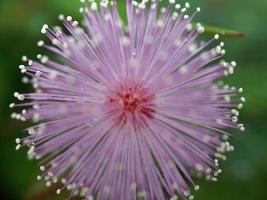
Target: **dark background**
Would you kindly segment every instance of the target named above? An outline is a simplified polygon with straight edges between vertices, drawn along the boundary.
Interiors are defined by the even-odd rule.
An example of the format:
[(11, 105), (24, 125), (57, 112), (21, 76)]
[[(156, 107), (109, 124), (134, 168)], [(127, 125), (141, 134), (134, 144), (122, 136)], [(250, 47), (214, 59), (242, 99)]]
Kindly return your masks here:
[[(241, 0), (198, 0), (196, 6), (200, 6), (202, 11), (196, 19), (204, 23), (238, 30), (247, 33), (245, 38), (223, 38), (226, 46), (228, 60), (236, 60), (239, 66), (235, 74), (228, 78), (227, 82), (238, 87), (243, 87), (247, 103), (242, 111), (241, 120), (246, 126), (246, 133), (235, 131), (232, 141), (236, 150), (228, 156), (228, 161), (223, 164), (223, 173), (217, 183), (208, 183), (200, 179), (201, 190), (195, 194), (197, 200), (262, 200), (267, 199), (267, 155), (267, 136), (266, 132), (267, 110), (267, 16), (267, 0), (257, 0), (247, 1)], [(27, 161), (25, 150), (15, 151), (15, 138), (26, 136), (22, 129), (28, 125), (9, 119), (10, 111), (8, 105), (15, 100), (12, 92), (30, 90), (30, 87), (21, 84), (21, 74), (17, 67), (21, 62), (21, 56), (25, 54), (34, 59), (37, 54), (43, 51), (36, 46), (36, 42), (44, 37), (39, 33), (43, 24), (55, 25), (59, 23), (57, 19), (58, 14), (72, 15), (77, 19), (81, 18), (78, 11), (80, 4), (78, 0), (0, 0), (0, 163), (0, 200), (23, 199), (63, 199), (64, 195), (59, 197), (52, 195), (53, 189), (47, 190), (42, 182), (37, 182), (38, 169), (36, 161)], [(118, 0), (121, 11), (125, 12), (124, 8), (125, 0)], [(191, 1), (194, 6), (196, 1)]]

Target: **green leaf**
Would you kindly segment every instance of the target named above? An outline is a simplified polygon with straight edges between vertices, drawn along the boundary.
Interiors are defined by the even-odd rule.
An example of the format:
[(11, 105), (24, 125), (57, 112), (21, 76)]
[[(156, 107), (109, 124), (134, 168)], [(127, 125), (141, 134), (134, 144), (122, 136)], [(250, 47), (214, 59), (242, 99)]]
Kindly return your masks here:
[[(234, 30), (227, 29), (219, 27), (206, 25), (203, 25), (205, 29), (204, 34), (211, 35), (219, 34), (220, 36), (229, 37), (244, 37), (246, 33), (238, 31)], [(195, 22), (193, 25), (194, 26), (196, 26)]]

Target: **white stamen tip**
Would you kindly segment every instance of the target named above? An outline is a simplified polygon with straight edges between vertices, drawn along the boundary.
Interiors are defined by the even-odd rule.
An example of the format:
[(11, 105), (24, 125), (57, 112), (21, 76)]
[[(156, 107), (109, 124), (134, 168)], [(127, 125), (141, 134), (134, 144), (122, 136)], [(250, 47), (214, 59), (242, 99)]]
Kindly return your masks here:
[(18, 144), (15, 149), (18, 150), (19, 150), (21, 146), (22, 145)]
[(67, 21), (72, 21), (72, 17), (71, 16), (67, 16)]
[(46, 34), (48, 28), (49, 28), (47, 24), (44, 24), (41, 30), (42, 35), (43, 34)]
[(61, 14), (58, 16), (59, 20), (64, 20), (64, 18), (65, 18), (63, 14)]
[(14, 108), (15, 107), (15, 103), (11, 103), (9, 106), (10, 108)]
[(220, 36), (218, 35), (220, 34), (215, 34), (214, 37), (217, 41), (218, 40)]
[(18, 144), (21, 142), (20, 138), (16, 138), (15, 142)]
[(186, 2), (185, 5), (186, 8), (190, 8), (190, 3), (188, 2)]
[(37, 45), (38, 47), (42, 47), (44, 45), (44, 41), (40, 40), (41, 41), (38, 41)]
[(199, 185), (196, 185), (194, 188), (196, 191), (200, 189)]
[(91, 7), (90, 5), (91, 10), (96, 11), (97, 9), (97, 3), (96, 2), (92, 2)]
[(40, 166), (40, 170), (43, 171), (45, 171), (45, 167), (44, 166)]

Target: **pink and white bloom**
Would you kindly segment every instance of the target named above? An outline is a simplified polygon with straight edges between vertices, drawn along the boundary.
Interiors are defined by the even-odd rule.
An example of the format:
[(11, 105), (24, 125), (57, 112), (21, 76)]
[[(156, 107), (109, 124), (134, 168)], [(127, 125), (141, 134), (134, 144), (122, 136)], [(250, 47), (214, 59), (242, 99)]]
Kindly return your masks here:
[(99, 3), (91, 0), (80, 9), (84, 16), (84, 29), (70, 17), (59, 16), (68, 32), (60, 28), (44, 25), (41, 32), (51, 40), (52, 46), (40, 41), (37, 46), (42, 46), (57, 54), (57, 62), (43, 55), (38, 55), (39, 62), (23, 58), (28, 64), (20, 66), (21, 71), (28, 76), (22, 80), (32, 83), (36, 91), (32, 93), (14, 93), (17, 98), (25, 102), (10, 107), (25, 107), (21, 114), (13, 113), (12, 117), (25, 121), (33, 119), (35, 125), (27, 129), (30, 135), (23, 139), (16, 139), (18, 150), (22, 145), (30, 148), (28, 154), (30, 158), (41, 159), (41, 168), (42, 174), (37, 178), (46, 180), (47, 187), (54, 182), (61, 180), (64, 187), (57, 190), (58, 195), (65, 187), (71, 190), (71, 196), (81, 193), (85, 199), (112, 200), (126, 200), (145, 199), (149, 200), (182, 199), (193, 199), (191, 190), (200, 188), (193, 179), (194, 174), (203, 175), (209, 180), (216, 181), (219, 173), (218, 158), (225, 159), (224, 152), (234, 150), (227, 140), (229, 135), (224, 129), (237, 128), (244, 130), (244, 126), (238, 123), (238, 115), (244, 99), (235, 97), (241, 90), (218, 83), (219, 79), (233, 72), (236, 63), (220, 61), (225, 52), (223, 43), (218, 42), (218, 35), (208, 41), (198, 42), (197, 38), (204, 30), (200, 23), (195, 26), (191, 24), (194, 15), (201, 10), (198, 7), (192, 16), (185, 14), (190, 6), (188, 2), (183, 6), (175, 4), (175, 0), (170, 0), (168, 8), (160, 8), (158, 1), (127, 1), (127, 25), (123, 25), (117, 9), (116, 1), (103, 0)]

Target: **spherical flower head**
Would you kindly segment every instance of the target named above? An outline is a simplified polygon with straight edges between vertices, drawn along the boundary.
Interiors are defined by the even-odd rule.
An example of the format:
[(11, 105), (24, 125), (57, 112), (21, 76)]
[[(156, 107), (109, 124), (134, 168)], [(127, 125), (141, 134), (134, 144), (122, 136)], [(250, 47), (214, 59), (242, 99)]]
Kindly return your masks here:
[(116, 1), (105, 0), (98, 2), (91, 0), (80, 9), (84, 16), (84, 29), (70, 17), (59, 16), (67, 31), (59, 27), (51, 27), (44, 25), (41, 31), (51, 40), (52, 46), (40, 40), (37, 45), (48, 49), (57, 55), (54, 61), (47, 56), (38, 54), (39, 62), (23, 57), (25, 64), (18, 67), (25, 76), (23, 82), (32, 84), (36, 91), (32, 93), (14, 93), (15, 97), (24, 102), (19, 104), (11, 104), (10, 107), (24, 107), (23, 113), (13, 113), (11, 117), (24, 121), (32, 119), (35, 125), (27, 129), (29, 136), (23, 139), (16, 139), (17, 150), (24, 146), (29, 146), (28, 157), (42, 160), (38, 180), (45, 179), (47, 187), (61, 180), (63, 187), (57, 190), (57, 195), (65, 188), (71, 190), (71, 197), (80, 193), (85, 199), (112, 200), (126, 200), (145, 199), (149, 200), (178, 199), (193, 199), (192, 190), (200, 189), (193, 179), (195, 175), (205, 176), (207, 180), (216, 181), (220, 171), (218, 159), (226, 160), (224, 153), (234, 149), (228, 141), (229, 135), (224, 129), (237, 128), (244, 130), (244, 126), (238, 123), (239, 110), (246, 99), (235, 97), (242, 90), (222, 84), (218, 79), (233, 73), (236, 63), (220, 61), (225, 52), (223, 43), (218, 42), (219, 35), (215, 35), (211, 40), (199, 42), (198, 37), (205, 29), (201, 24), (191, 25), (192, 17), (201, 10), (198, 7), (191, 17), (186, 14), (191, 4), (180, 5), (171, 0), (166, 8), (159, 7), (159, 1), (127, 1), (127, 25), (123, 24), (117, 9)]

